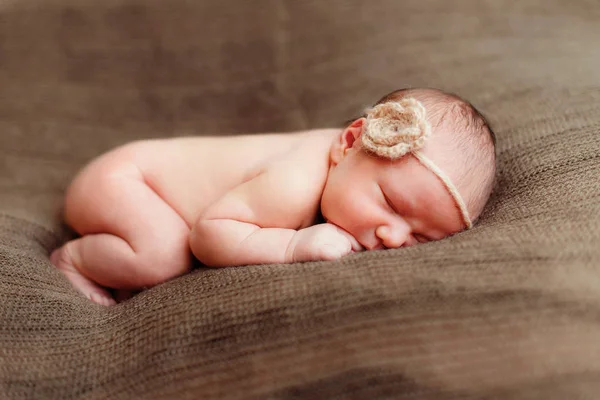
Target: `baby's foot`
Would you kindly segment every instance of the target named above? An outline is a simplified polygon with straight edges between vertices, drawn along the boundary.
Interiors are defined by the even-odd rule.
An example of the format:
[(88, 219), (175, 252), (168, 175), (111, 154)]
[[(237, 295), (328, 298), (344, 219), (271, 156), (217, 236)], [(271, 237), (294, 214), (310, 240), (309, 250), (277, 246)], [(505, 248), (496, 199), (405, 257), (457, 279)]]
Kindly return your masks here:
[(98, 304), (108, 306), (116, 304), (116, 302), (108, 291), (93, 281), (82, 275), (73, 265), (68, 251), (65, 245), (53, 251), (50, 256), (50, 260), (69, 280), (74, 287), (90, 300)]

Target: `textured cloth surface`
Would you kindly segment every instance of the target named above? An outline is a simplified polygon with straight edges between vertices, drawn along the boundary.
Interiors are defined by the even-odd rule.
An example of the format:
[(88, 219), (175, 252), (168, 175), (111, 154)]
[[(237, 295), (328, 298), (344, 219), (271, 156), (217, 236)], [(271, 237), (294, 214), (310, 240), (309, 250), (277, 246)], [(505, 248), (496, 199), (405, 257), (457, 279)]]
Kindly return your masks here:
[[(600, 395), (600, 52), (600, 5), (592, 0), (451, 1), (344, 0), (262, 1), (111, 0), (16, 0), (0, 2), (0, 399), (222, 398), (327, 399), (597, 399)], [(498, 137), (499, 174), (495, 192), (479, 223), (471, 230), (442, 241), (405, 249), (356, 254), (335, 262), (199, 270), (156, 287), (110, 309), (94, 305), (79, 295), (50, 263), (47, 254), (72, 234), (60, 223), (61, 198), (70, 178), (85, 162), (116, 145), (138, 138), (292, 130), (340, 125), (391, 90), (408, 86), (433, 86), (456, 93), (472, 101), (490, 120)]]

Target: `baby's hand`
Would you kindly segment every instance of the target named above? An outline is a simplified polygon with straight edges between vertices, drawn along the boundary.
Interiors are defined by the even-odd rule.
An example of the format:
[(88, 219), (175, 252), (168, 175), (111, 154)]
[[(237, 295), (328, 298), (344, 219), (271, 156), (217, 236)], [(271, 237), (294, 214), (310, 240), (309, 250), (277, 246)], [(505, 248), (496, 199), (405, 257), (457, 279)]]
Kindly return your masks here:
[(340, 228), (330, 223), (323, 223), (299, 230), (294, 236), (291, 241), (286, 252), (286, 262), (296, 262), (326, 260), (332, 260), (337, 259), (354, 251), (360, 251), (364, 249), (352, 235)]

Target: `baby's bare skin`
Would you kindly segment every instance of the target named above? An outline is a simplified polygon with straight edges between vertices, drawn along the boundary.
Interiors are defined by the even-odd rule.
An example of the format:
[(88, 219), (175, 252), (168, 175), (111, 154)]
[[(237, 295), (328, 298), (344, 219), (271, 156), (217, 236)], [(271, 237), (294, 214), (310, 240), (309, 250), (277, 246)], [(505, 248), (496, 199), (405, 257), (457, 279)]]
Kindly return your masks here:
[[(439, 123), (425, 146), (419, 149), (419, 158), (409, 153), (394, 161), (368, 154), (362, 146), (367, 118), (361, 117), (343, 129), (324, 129), (287, 133), (221, 137), (193, 137), (139, 141), (122, 146), (94, 160), (79, 173), (67, 190), (64, 207), (65, 221), (82, 236), (52, 252), (51, 260), (85, 296), (100, 304), (108, 305), (116, 303), (106, 288), (136, 290), (158, 284), (187, 272), (194, 256), (207, 266), (217, 267), (336, 259), (355, 251), (395, 248), (441, 239), (464, 229), (480, 212), (480, 208), (464, 211), (457, 200), (458, 195), (468, 203), (482, 195), (468, 179), (451, 194), (443, 178), (418, 160), (425, 157), (443, 171), (449, 181), (458, 182), (471, 165), (457, 153), (449, 154), (455, 135), (452, 122)], [(435, 107), (435, 101), (425, 96), (424, 105)], [(316, 223), (320, 213), (326, 222)], [(436, 92), (414, 93), (416, 97)]]
[[(228, 137), (190, 137), (134, 142), (118, 148), (94, 160), (79, 173), (67, 191), (64, 210), (66, 222), (84, 237), (64, 246), (52, 255), (52, 260), (86, 296), (102, 304), (112, 304), (113, 300), (103, 287), (133, 290), (156, 284), (186, 272), (191, 265), (190, 246), (201, 260), (209, 266), (221, 266), (271, 262), (286, 262), (336, 258), (361, 246), (346, 233), (340, 249), (308, 249), (286, 254), (289, 243), (297, 230), (313, 225), (319, 211), (320, 197), (327, 175), (329, 149), (338, 129), (324, 129), (281, 134), (271, 134)], [(258, 227), (250, 224), (255, 217), (260, 218), (260, 225), (281, 228), (246, 240), (244, 251), (235, 250), (237, 236), (249, 237)], [(245, 201), (256, 205), (254, 212), (259, 212), (261, 216), (245, 215), (245, 206), (236, 200), (236, 195), (245, 196)], [(324, 233), (336, 231), (334, 236), (341, 236), (332, 225)], [(201, 215), (205, 221), (198, 226)]]

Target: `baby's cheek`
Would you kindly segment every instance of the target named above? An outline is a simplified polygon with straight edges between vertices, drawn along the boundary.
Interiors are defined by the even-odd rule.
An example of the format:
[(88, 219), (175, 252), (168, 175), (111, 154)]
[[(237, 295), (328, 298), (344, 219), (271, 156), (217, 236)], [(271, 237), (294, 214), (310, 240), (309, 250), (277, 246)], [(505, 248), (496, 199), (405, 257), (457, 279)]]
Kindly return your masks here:
[(321, 210), (323, 217), (326, 221), (339, 226), (342, 227), (342, 223), (346, 220), (346, 214), (343, 210), (339, 201), (335, 201), (331, 198), (325, 198), (321, 206)]
[(347, 224), (352, 227), (352, 230), (358, 230), (362, 231), (371, 227), (376, 219), (376, 211), (365, 202), (361, 202), (359, 198), (351, 199), (339, 204), (340, 210)]
[(350, 232), (361, 227), (365, 221), (365, 213), (368, 209), (363, 194), (346, 185), (345, 187), (337, 187), (338, 190), (325, 191), (322, 201), (322, 208), (323, 216), (333, 223)]

